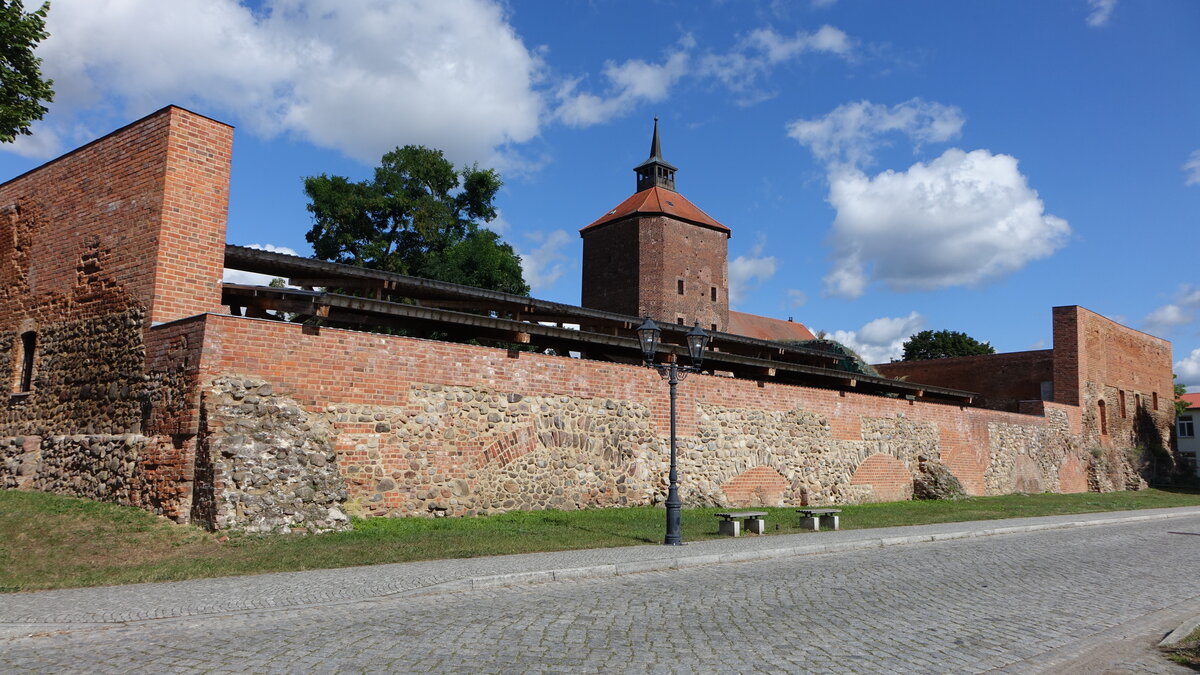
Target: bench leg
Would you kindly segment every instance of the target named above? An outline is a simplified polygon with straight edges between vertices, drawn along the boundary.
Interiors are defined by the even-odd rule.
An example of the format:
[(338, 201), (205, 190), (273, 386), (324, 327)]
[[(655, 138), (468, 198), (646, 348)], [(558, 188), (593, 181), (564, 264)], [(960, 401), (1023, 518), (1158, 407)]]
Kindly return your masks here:
[(740, 528), (741, 524), (739, 520), (735, 519), (723, 520), (719, 525), (719, 533), (722, 535), (737, 537), (740, 535)]
[(801, 517), (800, 527), (803, 529), (807, 529), (815, 531), (820, 531), (820, 519), (817, 517), (811, 516)]
[(835, 531), (839, 529), (839, 516), (835, 514), (825, 515), (820, 517), (821, 525)]
[(746, 521), (746, 527), (749, 532), (756, 534), (764, 534), (765, 530), (765, 520), (762, 518), (748, 518)]

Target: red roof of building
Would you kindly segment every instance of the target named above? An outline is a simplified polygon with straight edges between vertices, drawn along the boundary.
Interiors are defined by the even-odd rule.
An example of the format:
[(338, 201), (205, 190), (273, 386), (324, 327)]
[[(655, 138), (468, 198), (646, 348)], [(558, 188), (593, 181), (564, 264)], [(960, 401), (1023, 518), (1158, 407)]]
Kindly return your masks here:
[(634, 215), (669, 215), (684, 221), (729, 233), (730, 229), (705, 213), (680, 194), (660, 187), (652, 187), (636, 193), (600, 218), (580, 230), (581, 233), (593, 228)]
[(730, 310), (727, 332), (738, 335), (759, 339), (775, 341), (794, 340), (812, 340), (816, 337), (802, 324), (792, 321), (785, 321), (761, 316), (738, 312)]
[(1187, 393), (1178, 397), (1188, 403), (1188, 409), (1200, 408), (1200, 393)]

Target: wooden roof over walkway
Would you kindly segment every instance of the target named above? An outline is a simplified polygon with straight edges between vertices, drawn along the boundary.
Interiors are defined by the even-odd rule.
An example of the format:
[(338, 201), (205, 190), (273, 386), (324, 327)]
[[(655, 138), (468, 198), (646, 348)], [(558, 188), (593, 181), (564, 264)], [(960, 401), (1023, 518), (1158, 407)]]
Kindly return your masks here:
[[(445, 333), (450, 339), (476, 339), (484, 342), (529, 344), (563, 353), (578, 352), (587, 359), (640, 364), (641, 354), (636, 332), (642, 318), (472, 287), (232, 245), (226, 245), (225, 267), (284, 278), (301, 290), (225, 283), (222, 302), (238, 313), (244, 309), (249, 316), (269, 317), (266, 310), (291, 313), (294, 321), (308, 321), (318, 317), (323, 325), (349, 327), (384, 326)], [(935, 399), (946, 403), (969, 404), (975, 393), (854, 373), (844, 357), (818, 349), (789, 345), (725, 333), (713, 333), (704, 361), (705, 369), (741, 378), (855, 391), (891, 396)], [(690, 327), (664, 323), (661, 350), (686, 361), (685, 334)], [(579, 325), (578, 331), (562, 324)], [(315, 289), (335, 288), (337, 293)]]

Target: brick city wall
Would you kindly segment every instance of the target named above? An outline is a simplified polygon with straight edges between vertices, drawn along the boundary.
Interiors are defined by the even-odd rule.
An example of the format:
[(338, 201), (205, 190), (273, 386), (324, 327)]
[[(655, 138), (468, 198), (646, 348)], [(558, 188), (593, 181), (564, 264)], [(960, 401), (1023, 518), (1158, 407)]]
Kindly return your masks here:
[[(197, 465), (216, 466), (214, 499), (221, 526), (240, 527), (251, 512), (253, 529), (292, 529), (319, 521), (334, 527), (344, 515), (461, 515), (522, 509), (654, 504), (665, 499), (669, 414), (665, 384), (649, 369), (545, 355), (208, 314), (199, 370), (205, 425)], [(1031, 415), (693, 374), (680, 385), (679, 450), (683, 500), (692, 505), (835, 504), (907, 497), (921, 457), (943, 461), (971, 494), (1076, 489), (1094, 473), (1106, 473), (1095, 489), (1121, 489), (1140, 485), (1123, 470), (1113, 478), (1081, 444), (1078, 408), (1039, 402)], [(290, 488), (262, 479), (263, 471), (292, 477)], [(263, 444), (262, 437), (286, 440)]]
[(901, 379), (911, 382), (941, 386), (974, 392), (982, 396), (972, 404), (999, 410), (1018, 411), (1022, 400), (1040, 400), (1042, 396), (1042, 383), (1054, 381), (1054, 350), (1032, 351), (879, 364), (874, 367), (885, 377)]
[[(175, 518), (252, 531), (317, 531), (347, 527), (348, 515), (461, 515), (520, 509), (655, 504), (665, 499), (669, 416), (667, 388), (655, 372), (640, 367), (211, 314), (219, 305), (231, 129), (219, 123), (171, 106), (0, 187), (0, 377), (12, 388), (0, 427), (0, 485), (65, 493), (137, 505)], [(680, 386), (679, 449), (683, 499), (691, 505), (839, 504), (907, 497), (920, 466), (940, 461), (971, 494), (1124, 489), (1142, 485), (1127, 447), (1161, 431), (1170, 405), (1170, 346), (1077, 308), (1055, 308), (1055, 402), (1021, 400), (1018, 413), (694, 374)], [(724, 234), (662, 218), (649, 218), (641, 229), (643, 256), (666, 237), (687, 244), (652, 262), (638, 285), (667, 314), (689, 313), (724, 328), (727, 284)], [(36, 333), (31, 390), (21, 389), (24, 337)], [(1105, 425), (1096, 420), (1100, 400), (1110, 409)]]

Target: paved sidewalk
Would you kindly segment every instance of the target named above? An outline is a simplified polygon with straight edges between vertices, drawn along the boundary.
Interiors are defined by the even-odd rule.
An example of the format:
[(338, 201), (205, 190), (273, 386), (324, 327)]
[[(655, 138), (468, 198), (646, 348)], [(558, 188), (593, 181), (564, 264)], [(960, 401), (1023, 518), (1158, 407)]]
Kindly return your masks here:
[(1053, 529), (1095, 526), (1200, 515), (1200, 507), (1177, 508), (941, 524), (890, 528), (712, 540), (676, 547), (656, 545), (408, 563), (228, 578), (0, 595), (0, 636), (51, 630), (57, 625), (104, 624), (150, 619), (225, 614), (257, 610), (341, 603), (399, 594), (424, 595), (569, 579), (605, 577), (723, 563), (809, 555)]

